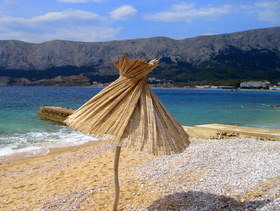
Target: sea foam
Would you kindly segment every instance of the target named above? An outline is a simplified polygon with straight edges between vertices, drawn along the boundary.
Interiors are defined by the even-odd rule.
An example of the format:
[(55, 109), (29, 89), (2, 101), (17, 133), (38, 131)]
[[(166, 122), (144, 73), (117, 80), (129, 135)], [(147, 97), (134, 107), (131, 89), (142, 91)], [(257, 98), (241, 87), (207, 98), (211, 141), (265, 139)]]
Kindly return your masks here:
[(0, 156), (5, 156), (14, 154), (18, 153), (39, 154), (43, 154), (47, 153), (49, 148), (63, 147), (67, 146), (71, 146), (83, 144), (90, 141), (95, 141), (98, 139), (81, 134), (80, 132), (74, 131), (64, 126), (57, 126), (57, 130), (48, 132), (44, 131), (41, 132), (39, 131), (22, 132), (6, 134), (0, 136)]

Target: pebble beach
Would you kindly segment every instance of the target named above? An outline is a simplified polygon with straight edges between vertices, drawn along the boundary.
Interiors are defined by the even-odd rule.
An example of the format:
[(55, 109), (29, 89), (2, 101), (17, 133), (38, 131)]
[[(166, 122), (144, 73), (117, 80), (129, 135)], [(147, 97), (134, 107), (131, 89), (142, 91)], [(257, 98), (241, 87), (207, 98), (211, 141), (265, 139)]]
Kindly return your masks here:
[[(190, 145), (183, 153), (166, 156), (155, 156), (142, 152), (135, 151), (122, 147), (119, 166), (120, 188), (119, 210), (280, 210), (280, 142), (274, 141), (263, 141), (252, 139), (236, 139), (210, 140), (192, 139)], [(15, 159), (2, 162), (0, 166), (0, 210), (110, 210), (114, 195), (113, 171), (114, 147), (110, 145), (108, 141), (98, 141), (79, 146), (54, 149), (47, 155), (25, 159)]]

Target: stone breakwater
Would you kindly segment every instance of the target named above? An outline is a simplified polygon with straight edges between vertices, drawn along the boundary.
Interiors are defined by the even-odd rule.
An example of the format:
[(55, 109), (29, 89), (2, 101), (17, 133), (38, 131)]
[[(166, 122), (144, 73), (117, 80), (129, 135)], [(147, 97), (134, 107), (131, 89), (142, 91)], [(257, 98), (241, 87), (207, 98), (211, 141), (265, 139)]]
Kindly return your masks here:
[(64, 124), (64, 120), (76, 110), (74, 109), (68, 108), (56, 106), (40, 106), (40, 110), (37, 115), (44, 119), (55, 122), (60, 124)]
[[(234, 139), (212, 140), (193, 139), (190, 145), (183, 153), (167, 156), (156, 157), (145, 153), (123, 148), (121, 153), (119, 174), (121, 187), (119, 210), (280, 210), (280, 142), (235, 138)], [(113, 184), (113, 168), (114, 148), (106, 141), (100, 141), (87, 145), (74, 147), (37, 158), (30, 159), (13, 163), (0, 165), (0, 210), (24, 209), (29, 210), (35, 209), (40, 210), (66, 210), (70, 209), (79, 210), (111, 210), (111, 205), (114, 193)]]

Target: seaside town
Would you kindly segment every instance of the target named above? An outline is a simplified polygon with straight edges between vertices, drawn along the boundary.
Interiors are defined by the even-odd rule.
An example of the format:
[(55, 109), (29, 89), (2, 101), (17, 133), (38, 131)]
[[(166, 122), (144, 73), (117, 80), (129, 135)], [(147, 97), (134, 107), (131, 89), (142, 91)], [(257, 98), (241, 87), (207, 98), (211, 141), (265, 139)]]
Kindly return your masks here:
[[(184, 86), (180, 87), (174, 85), (174, 84), (171, 80), (159, 79), (153, 77), (149, 77), (147, 80), (149, 84), (152, 88), (173, 88), (194, 89), (228, 89), (232, 90), (243, 89), (254, 89), (271, 90), (280, 91), (280, 81), (276, 83), (272, 83), (266, 80), (253, 80), (241, 82), (239, 86), (224, 86), (226, 85), (221, 86), (209, 84), (205, 85)], [(93, 81), (91, 85), (93, 87), (103, 88), (109, 85), (109, 83), (102, 83), (95, 81)]]

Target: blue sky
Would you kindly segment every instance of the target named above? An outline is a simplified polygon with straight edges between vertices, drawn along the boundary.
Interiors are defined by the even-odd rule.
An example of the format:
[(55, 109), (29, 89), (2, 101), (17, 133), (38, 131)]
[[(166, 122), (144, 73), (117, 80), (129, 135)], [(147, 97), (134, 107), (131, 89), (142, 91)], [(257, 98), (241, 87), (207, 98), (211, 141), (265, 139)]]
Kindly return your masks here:
[(280, 26), (280, 0), (274, 0), (268, 1), (260, 0), (256, 1), (252, 0), (229, 0), (225, 1), (217, 0), (186, 1), (180, 0), (139, 0), (137, 1), (127, 0), (23, 0), (0, 0), (0, 40), (8, 40), (13, 39), (36, 43), (41, 42), (58, 39), (78, 41), (100, 41), (117, 40), (152, 37), (157, 36), (166, 36), (175, 39), (182, 39), (202, 35), (228, 33), (246, 30), (276, 26)]

